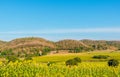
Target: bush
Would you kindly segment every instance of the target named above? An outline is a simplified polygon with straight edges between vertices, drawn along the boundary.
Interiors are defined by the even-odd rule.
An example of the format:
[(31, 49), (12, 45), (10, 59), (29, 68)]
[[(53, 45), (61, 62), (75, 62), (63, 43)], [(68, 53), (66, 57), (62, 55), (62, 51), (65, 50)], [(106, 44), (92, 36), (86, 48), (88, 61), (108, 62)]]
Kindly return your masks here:
[(3, 50), (5, 51), (1, 52), (1, 56), (7, 56), (14, 55), (14, 52), (13, 54), (12, 49), (8, 49), (10, 50)]
[(79, 62), (80, 64), (81, 60), (79, 57), (75, 57), (75, 58), (67, 60), (66, 62), (66, 66), (71, 66), (78, 65)]
[(108, 66), (113, 66), (114, 67), (119, 65), (119, 61), (114, 59), (112, 59), (108, 61)]
[(79, 63), (81, 62), (81, 59), (78, 57), (76, 57), (73, 59)]
[(78, 62), (73, 59), (70, 59), (66, 61), (66, 66), (71, 66), (78, 65)]
[(10, 61), (14, 62), (18, 60), (19, 62), (19, 58), (15, 56), (7, 56), (6, 58), (8, 61), (9, 63)]
[(106, 55), (96, 55), (91, 58), (100, 59), (106, 59), (110, 56)]
[(48, 47), (47, 47), (43, 48), (42, 52), (43, 50), (42, 55), (46, 55), (52, 50)]

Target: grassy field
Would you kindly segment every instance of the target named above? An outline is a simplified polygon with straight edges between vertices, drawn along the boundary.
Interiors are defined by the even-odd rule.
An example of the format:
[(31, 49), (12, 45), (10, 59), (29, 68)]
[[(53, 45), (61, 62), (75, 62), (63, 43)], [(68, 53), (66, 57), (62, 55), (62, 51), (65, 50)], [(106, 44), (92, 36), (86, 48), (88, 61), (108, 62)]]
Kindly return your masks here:
[[(13, 62), (15, 63), (11, 62), (7, 64), (6, 64), (1, 61), (0, 64), (0, 77), (120, 77), (120, 65), (117, 67), (110, 67), (107, 65), (107, 61), (108, 59), (112, 58), (120, 60), (120, 53), (119, 51), (115, 52), (111, 52), (107, 51), (106, 52), (102, 51), (100, 52), (89, 52), (74, 54), (57, 54), (44, 56), (36, 57), (32, 60), (24, 61), (17, 62), (19, 61)], [(75, 66), (69, 67), (65, 65), (65, 61), (69, 59), (73, 58), (76, 57), (80, 57), (82, 59), (82, 63), (78, 63), (80, 64), (77, 66)], [(100, 59), (93, 59), (92, 56), (96, 55), (108, 55), (111, 57), (106, 60), (107, 59), (98, 60)], [(52, 65), (48, 66), (47, 67), (47, 62), (55, 62)]]
[[(120, 51), (93, 51), (95, 52), (90, 52), (76, 53), (60, 54), (46, 55), (48, 56), (35, 57), (34, 60), (40, 62), (63, 62), (69, 59), (76, 57), (78, 57), (82, 59), (82, 61), (101, 61), (99, 62), (104, 61), (105, 61), (111, 58), (115, 59), (120, 60), (120, 56), (119, 58), (120, 54)], [(111, 56), (107, 59), (95, 59), (91, 58), (95, 55), (106, 55)]]

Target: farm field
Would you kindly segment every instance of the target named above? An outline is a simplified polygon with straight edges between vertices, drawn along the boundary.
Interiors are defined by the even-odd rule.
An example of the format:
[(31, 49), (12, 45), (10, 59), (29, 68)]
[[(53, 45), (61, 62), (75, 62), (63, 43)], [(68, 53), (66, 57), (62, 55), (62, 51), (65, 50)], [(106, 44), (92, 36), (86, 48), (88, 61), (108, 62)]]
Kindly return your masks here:
[[(92, 62), (97, 61), (98, 62), (105, 61), (111, 58), (115, 59), (120, 60), (120, 56), (119, 58), (120, 54), (120, 51), (92, 51), (94, 52), (89, 52), (75, 53), (59, 54), (55, 54), (38, 57), (35, 57), (34, 60), (40, 62), (50, 62), (48, 61), (52, 62), (50, 61), (55, 62), (64, 62), (69, 59), (76, 57), (82, 58), (80, 59), (83, 61), (91, 61), (89, 62), (94, 61)], [(95, 55), (106, 55), (111, 56), (107, 59), (95, 59), (91, 58)]]
[[(87, 52), (75, 54), (76, 53), (66, 54), (59, 54), (49, 55), (38, 57), (33, 58), (33, 60), (22, 61), (10, 62), (7, 64), (1, 61), (0, 64), (0, 77), (119, 77), (120, 75), (120, 65), (117, 67), (109, 67), (107, 64), (107, 60), (103, 59), (93, 59), (92, 56), (95, 55), (108, 55), (111, 57), (108, 59), (113, 58), (120, 60), (119, 55), (120, 57), (120, 53), (119, 51), (115, 52), (104, 52), (100, 51), (102, 52)], [(65, 61), (69, 59), (70, 59), (75, 57), (80, 57), (82, 61), (82, 62), (77, 65), (79, 66), (72, 66), (70, 67), (65, 65)], [(49, 66), (47, 66), (48, 61), (49, 62), (54, 62)]]
[(63, 64), (54, 64), (50, 66), (45, 65), (47, 64), (38, 63), (30, 61), (26, 61), (28, 62), (20, 62), (10, 63), (7, 65), (2, 65), (1, 63), (0, 68), (0, 77), (119, 77), (120, 75), (120, 66), (116, 68), (110, 67), (109, 68), (105, 62), (83, 62), (77, 66), (69, 67), (68, 67)]

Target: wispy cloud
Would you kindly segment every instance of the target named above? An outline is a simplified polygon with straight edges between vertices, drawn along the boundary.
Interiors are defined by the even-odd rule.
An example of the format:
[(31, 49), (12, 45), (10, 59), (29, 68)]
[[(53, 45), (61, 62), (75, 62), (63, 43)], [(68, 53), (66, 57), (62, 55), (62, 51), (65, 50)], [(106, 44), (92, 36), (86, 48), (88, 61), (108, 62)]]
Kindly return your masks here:
[(38, 30), (24, 31), (12, 31), (4, 32), (0, 32), (0, 34), (60, 34), (73, 33), (120, 33), (120, 28), (90, 28), (88, 29), (57, 29), (53, 30), (55, 29), (51, 30), (53, 29), (42, 30)]

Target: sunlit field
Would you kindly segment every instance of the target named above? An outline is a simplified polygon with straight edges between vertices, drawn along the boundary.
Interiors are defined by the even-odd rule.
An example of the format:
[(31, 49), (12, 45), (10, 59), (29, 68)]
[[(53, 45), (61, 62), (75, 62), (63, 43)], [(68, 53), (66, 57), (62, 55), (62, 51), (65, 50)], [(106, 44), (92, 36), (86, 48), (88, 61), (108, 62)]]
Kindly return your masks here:
[[(2, 61), (0, 63), (0, 77), (119, 77), (120, 75), (120, 65), (117, 67), (109, 67), (107, 63), (107, 60), (111, 59), (110, 58), (114, 58), (120, 60), (120, 52), (118, 51), (116, 52), (90, 52), (74, 54), (75, 53), (67, 54), (58, 54), (43, 56), (33, 58), (33, 60), (22, 61), (10, 62), (8, 64)], [(76, 66), (72, 66), (70, 67), (65, 65), (65, 61), (69, 59), (73, 58), (76, 57), (80, 57), (82, 60), (83, 61)], [(92, 56), (94, 55), (98, 55), (100, 54), (109, 55), (110, 57), (109, 59), (105, 60), (106, 59), (93, 59)], [(47, 64), (48, 62), (53, 62), (49, 67)]]
[[(88, 52), (78, 53), (74, 53), (60, 54), (56, 54), (44, 56), (34, 58), (34, 60), (35, 60), (39, 62), (50, 62), (48, 61), (57, 62), (63, 62), (69, 59), (76, 57), (78, 57), (82, 59), (82, 61), (91, 61), (89, 62), (94, 61), (104, 61), (108, 60), (112, 58), (119, 60), (120, 60), (120, 56), (119, 58), (120, 55), (120, 51), (96, 51), (92, 52)], [(106, 55), (111, 56), (107, 59), (95, 59), (91, 58), (95, 55)]]
[(83, 62), (78, 65), (79, 66), (75, 66), (69, 67), (64, 65), (66, 64), (62, 63), (55, 63), (50, 66), (46, 66), (48, 65), (44, 63), (37, 63), (34, 61), (26, 61), (22, 62), (18, 62), (12, 63), (12, 62), (6, 65), (5, 65), (1, 63), (0, 66), (0, 77), (119, 77), (120, 75), (120, 66), (116, 67), (108, 67), (106, 62)]

